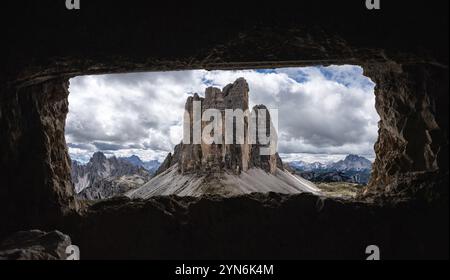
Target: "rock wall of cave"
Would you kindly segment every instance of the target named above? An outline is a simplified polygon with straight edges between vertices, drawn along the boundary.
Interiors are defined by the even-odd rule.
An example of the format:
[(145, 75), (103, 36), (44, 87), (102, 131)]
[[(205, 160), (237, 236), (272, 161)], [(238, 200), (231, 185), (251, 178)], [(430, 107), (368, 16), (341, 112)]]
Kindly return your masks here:
[(2, 231), (9, 228), (31, 227), (35, 225), (43, 226), (53, 224), (67, 212), (76, 209), (76, 203), (70, 177), (70, 162), (64, 134), (65, 120), (68, 109), (68, 79), (58, 79), (26, 87), (3, 89), (0, 96), (0, 173), (2, 180), (0, 191), (1, 202), (0, 209), (2, 217)]
[(195, 260), (210, 259), (221, 260), (236, 259), (241, 260), (256, 259), (260, 260), (287, 259), (357, 259), (362, 260), (366, 258), (365, 250), (368, 245), (376, 244), (380, 247), (382, 260), (395, 259), (413, 259), (444, 258), (448, 257), (448, 225), (441, 223), (449, 218), (444, 204), (427, 207), (423, 204), (412, 204), (406, 201), (393, 204), (382, 205), (370, 203), (330, 199), (309, 194), (289, 195), (269, 193), (271, 194), (253, 194), (226, 199), (216, 196), (197, 198), (158, 197), (145, 200), (130, 200), (126, 198), (119, 198), (99, 203), (92, 207), (81, 217), (74, 217), (62, 227), (63, 232), (69, 232), (73, 242), (81, 247), (84, 259), (186, 259)]
[[(212, 11), (210, 5), (183, 3), (158, 6), (148, 1), (131, 5), (109, 5), (93, 0), (85, 4), (81, 12), (68, 12), (56, 1), (17, 1), (5, 4), (9, 12), (0, 18), (0, 24), (8, 29), (2, 35), (8, 51), (1, 52), (0, 99), (0, 238), (9, 232), (34, 228), (62, 228), (77, 241), (89, 247), (94, 239), (103, 240), (88, 254), (100, 258), (112, 246), (117, 246), (120, 253), (139, 248), (153, 250), (155, 257), (165, 257), (162, 244), (176, 238), (172, 250), (189, 254), (189, 247), (179, 247), (189, 241), (207, 240), (206, 245), (216, 244), (215, 249), (197, 248), (198, 256), (243, 256), (244, 252), (225, 251), (247, 248), (257, 256), (264, 252), (258, 249), (264, 241), (283, 258), (283, 249), (304, 245), (297, 237), (301, 235), (309, 239), (314, 233), (333, 232), (342, 236), (350, 232), (355, 235), (332, 239), (322, 235), (317, 241), (339, 241), (341, 245), (327, 256), (336, 256), (340, 250), (353, 258), (361, 248), (347, 245), (354, 244), (354, 236), (372, 237), (378, 234), (393, 256), (397, 256), (413, 242), (415, 254), (429, 247), (428, 256), (441, 256), (449, 253), (438, 248), (448, 248), (448, 0), (428, 6), (413, 4), (410, 0), (384, 1), (382, 11), (369, 11), (352, 1), (299, 1), (286, 3), (250, 5), (227, 5)], [(316, 197), (294, 198), (279, 196), (273, 204), (272, 199), (260, 196), (225, 200), (201, 200), (189, 211), (174, 211), (146, 211), (155, 208), (176, 207), (186, 201), (174, 198), (151, 201), (109, 201), (80, 209), (73, 195), (67, 149), (64, 138), (64, 122), (67, 112), (68, 79), (77, 75), (191, 69), (237, 69), (321, 65), (354, 64), (363, 66), (366, 74), (376, 83), (376, 107), (381, 119), (373, 175), (366, 191), (360, 195), (358, 202), (323, 201)], [(123, 235), (102, 235), (101, 229), (133, 230), (127, 236), (142, 243), (123, 243)], [(229, 238), (253, 222), (260, 222), (262, 226), (255, 224), (253, 235), (238, 241)], [(130, 219), (130, 214), (151, 222), (150, 226), (140, 231), (139, 220)], [(292, 233), (284, 243), (282, 232)], [(155, 236), (160, 243), (152, 243), (148, 236)], [(302, 256), (312, 256), (314, 248), (309, 246), (310, 251)], [(274, 235), (281, 238), (270, 243)], [(166, 165), (175, 159), (168, 157)]]
[(407, 198), (420, 198), (428, 200), (437, 199), (448, 196), (448, 155), (448, 96), (449, 92), (448, 81), (448, 66), (423, 63), (405, 64), (388, 63), (365, 67), (365, 72), (376, 84), (376, 109), (380, 116), (379, 129), (379, 137), (375, 145), (376, 159), (373, 166), (371, 180), (363, 195), (367, 197), (373, 196), (378, 197), (393, 196)]
[[(381, 119), (379, 126), (379, 138), (375, 146), (376, 156), (370, 183), (358, 199), (382, 202), (388, 199), (398, 200), (417, 199), (428, 201), (448, 198), (448, 121), (447, 117), (448, 95), (448, 67), (427, 63), (402, 64), (390, 61), (388, 62), (363, 64), (366, 73), (376, 84), (376, 107)], [(1, 137), (1, 173), (5, 183), (0, 190), (3, 200), (1, 212), (10, 214), (15, 219), (7, 218), (3, 229), (20, 229), (24, 226), (36, 225), (43, 227), (57, 223), (68, 213), (78, 208), (70, 178), (70, 163), (64, 136), (64, 127), (68, 106), (68, 79), (64, 77), (30, 85), (3, 89), (0, 110), (0, 131), (5, 137)]]

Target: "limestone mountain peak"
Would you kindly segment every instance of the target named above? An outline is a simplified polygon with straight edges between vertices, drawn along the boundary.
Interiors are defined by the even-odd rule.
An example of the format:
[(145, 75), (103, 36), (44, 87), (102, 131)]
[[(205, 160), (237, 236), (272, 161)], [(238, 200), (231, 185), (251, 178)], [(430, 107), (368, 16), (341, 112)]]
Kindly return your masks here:
[[(185, 109), (184, 132), (188, 134), (180, 144), (176, 146), (173, 153), (169, 153), (153, 178), (143, 186), (126, 194), (129, 196), (145, 198), (152, 196), (173, 194), (184, 196), (200, 196), (204, 194), (218, 194), (226, 196), (255, 192), (277, 192), (286, 193), (317, 192), (318, 190), (313, 183), (296, 176), (284, 170), (282, 161), (276, 152), (266, 154), (262, 152), (264, 148), (270, 147), (277, 138), (276, 133), (272, 133), (272, 124), (269, 112), (266, 110), (265, 123), (266, 132), (271, 144), (261, 145), (257, 140), (255, 144), (250, 141), (249, 130), (250, 122), (255, 120), (253, 113), (239, 120), (234, 114), (231, 121), (233, 136), (232, 143), (227, 142), (223, 133), (228, 120), (224, 115), (223, 111), (234, 111), (249, 112), (249, 86), (244, 78), (239, 78), (233, 83), (227, 85), (221, 90), (215, 87), (206, 88), (204, 98), (196, 94), (187, 98)], [(193, 121), (194, 109), (201, 105), (201, 116), (210, 108), (221, 113), (218, 131), (214, 130), (208, 133), (215, 139), (212, 143), (207, 143), (202, 136), (200, 143), (195, 143), (194, 126), (200, 126), (202, 130), (216, 120), (203, 119)], [(237, 124), (241, 120), (245, 133), (240, 139), (236, 134)], [(258, 116), (256, 118), (255, 132), (257, 136), (262, 126), (258, 123)], [(267, 109), (265, 105), (256, 105), (253, 110)], [(193, 104), (200, 100), (200, 104)]]

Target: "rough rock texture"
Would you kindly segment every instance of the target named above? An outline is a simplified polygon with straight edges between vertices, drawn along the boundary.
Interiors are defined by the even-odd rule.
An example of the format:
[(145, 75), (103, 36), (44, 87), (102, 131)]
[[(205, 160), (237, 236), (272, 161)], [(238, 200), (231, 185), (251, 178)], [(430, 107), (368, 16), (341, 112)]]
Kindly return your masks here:
[[(376, 84), (376, 108), (380, 116), (379, 131), (379, 138), (375, 145), (376, 159), (373, 165), (373, 171), (369, 187), (365, 190), (364, 195), (393, 195), (409, 197), (416, 197), (421, 196), (427, 199), (434, 199), (438, 197), (448, 197), (448, 187), (443, 186), (433, 189), (435, 185), (433, 181), (448, 180), (449, 173), (448, 164), (449, 159), (448, 140), (448, 96), (449, 92), (448, 79), (448, 68), (441, 65), (419, 64), (404, 65), (388, 64), (366, 69), (366, 73)], [(423, 181), (431, 178), (428, 185)]]
[(13, 228), (18, 229), (25, 227), (41, 226), (53, 223), (71, 210), (75, 210), (77, 206), (70, 177), (70, 163), (64, 133), (66, 115), (68, 111), (68, 83), (66, 79), (62, 79), (0, 93), (0, 169), (2, 181), (0, 189), (0, 212), (8, 216), (2, 219), (2, 229)]
[[(395, 57), (400, 60), (409, 60), (412, 53), (430, 61), (434, 59), (448, 63), (448, 4), (444, 1), (425, 6), (414, 0), (402, 0), (385, 3), (382, 11), (368, 11), (363, 2), (326, 0), (308, 1), (281, 1), (276, 4), (269, 2), (255, 4), (242, 2), (216, 7), (201, 2), (172, 4), (164, 2), (152, 3), (144, 1), (130, 5), (105, 5), (104, 1), (94, 0), (81, 12), (70, 13), (61, 3), (47, 2), (40, 4), (21, 0), (6, 4), (4, 9), (10, 11), (1, 18), (0, 22), (7, 30), (4, 39), (8, 47), (7, 51), (2, 53), (2, 70), (5, 75), (0, 76), (1, 81), (11, 81), (28, 84), (59, 77), (95, 73), (113, 73), (148, 70), (205, 69), (288, 66), (319, 64), (376, 62)], [(423, 20), (417, 21), (419, 15)]]
[(365, 250), (367, 246), (375, 244), (379, 246), (382, 259), (404, 258), (405, 259), (448, 258), (448, 219), (448, 213), (443, 205), (435, 204), (431, 207), (425, 204), (403, 203), (381, 205), (318, 197), (310, 194), (290, 195), (272, 194), (255, 194), (230, 198), (216, 196), (197, 198), (157, 197), (146, 200), (134, 200), (120, 198), (95, 204), (82, 216), (66, 222), (71, 225), (63, 230), (70, 233), (74, 243), (80, 246), (83, 259), (270, 259), (354, 259), (363, 260), (367, 257)]
[[(202, 165), (215, 170), (224, 168), (238, 172), (248, 170), (249, 166), (249, 146), (248, 141), (242, 134), (244, 144), (239, 144), (236, 134), (236, 119), (233, 120), (233, 144), (225, 144), (225, 129), (226, 123), (225, 114), (225, 110), (241, 110), (243, 113), (249, 109), (249, 87), (245, 79), (239, 77), (235, 82), (224, 87), (222, 91), (216, 88), (206, 88), (205, 97), (202, 103), (202, 115), (205, 110), (210, 109), (216, 109), (220, 111), (222, 115), (222, 144), (215, 144), (211, 145), (207, 144), (202, 141)], [(249, 124), (244, 119), (243, 127), (245, 132)], [(209, 123), (202, 120), (202, 129)]]
[[(82, 224), (89, 230), (83, 231), (87, 238), (78, 238), (82, 244), (104, 241), (88, 248), (90, 256), (105, 257), (117, 247), (118, 253), (124, 255), (135, 250), (143, 255), (153, 251), (155, 257), (168, 256), (167, 245), (179, 250), (181, 256), (195, 253), (199, 256), (244, 255), (243, 250), (249, 252), (248, 256), (286, 257), (284, 250), (294, 257), (300, 245), (311, 255), (329, 251), (328, 257), (360, 254), (353, 245), (376, 237), (381, 238), (389, 256), (420, 257), (448, 257), (448, 120), (448, 10), (449, 1), (441, 1), (428, 5), (409, 0), (384, 1), (381, 11), (366, 11), (363, 1), (346, 1), (324, 0), (249, 4), (223, 5), (218, 9), (196, 2), (173, 3), (141, 1), (132, 5), (112, 4), (91, 0), (78, 12), (64, 10), (62, 1), (9, 1), (2, 5), (7, 12), (0, 18), (6, 50), (0, 53), (0, 178), (0, 213), (1, 221), (0, 236), (25, 228), (60, 226), (60, 218), (71, 209), (77, 209), (70, 183), (70, 165), (64, 140), (64, 120), (67, 109), (67, 82), (70, 77), (89, 74), (192, 69), (236, 69), (338, 64), (357, 64), (363, 66), (368, 76), (376, 82), (377, 109), (381, 118), (373, 182), (363, 198), (380, 197), (366, 209), (356, 202), (343, 203), (328, 199), (320, 215), (309, 215), (318, 199), (289, 199), (276, 210), (250, 198), (219, 200), (204, 200), (193, 207), (187, 216), (160, 211), (163, 205), (178, 207), (169, 198), (162, 202), (149, 201), (149, 208), (145, 208), (145, 202), (105, 203), (95, 206)], [(130, 233), (132, 245), (121, 242), (109, 235), (113, 229), (125, 236), (138, 220), (150, 223), (139, 232)], [(205, 246), (195, 247), (195, 241), (206, 239)], [(376, 220), (367, 209), (376, 209)], [(390, 201), (397, 201), (398, 206), (385, 205)], [(232, 233), (246, 238), (235, 240)], [(190, 215), (191, 223), (184, 225)], [(80, 225), (78, 220), (69, 226)]]
[[(249, 113), (249, 87), (244, 78), (239, 78), (233, 83), (226, 86), (221, 90), (217, 88), (210, 87), (205, 90), (205, 98), (201, 97), (197, 94), (187, 98), (185, 106), (185, 130), (189, 137), (189, 144), (182, 143), (175, 148), (174, 155), (169, 154), (157, 172), (157, 175), (162, 173), (166, 170), (178, 163), (179, 168), (182, 174), (193, 172), (219, 172), (222, 170), (227, 170), (239, 174), (252, 168), (261, 168), (266, 171), (274, 174), (278, 168), (283, 169), (283, 164), (278, 154), (270, 155), (260, 155), (261, 149), (270, 147), (270, 145), (261, 145), (258, 126), (255, 127), (256, 144), (250, 144), (248, 132), (249, 126), (249, 117), (244, 118), (244, 122), (240, 125), (243, 129), (241, 133), (237, 133), (238, 126), (236, 118), (232, 119), (233, 131), (233, 144), (226, 144), (226, 126), (231, 124), (227, 124), (226, 114), (226, 110), (240, 110), (241, 113)], [(215, 142), (210, 144), (201, 139), (201, 144), (194, 144), (196, 135), (194, 135), (194, 128), (198, 127), (202, 133), (207, 125), (211, 125), (212, 121), (205, 121), (205, 110), (216, 109), (221, 115), (221, 125), (218, 129), (222, 131), (221, 144)], [(256, 113), (251, 117), (255, 119), (254, 124), (259, 124), (264, 121), (258, 119), (258, 110), (266, 110), (266, 135), (273, 145), (277, 140), (276, 135), (270, 135), (272, 124), (269, 111), (264, 105), (258, 105), (253, 108), (252, 112)], [(193, 109), (196, 103), (201, 109), (201, 114), (198, 119), (202, 118), (201, 124), (195, 125), (195, 115)], [(237, 135), (241, 135), (242, 139), (237, 139)]]
[(0, 260), (65, 260), (67, 256), (66, 253), (66, 248), (71, 245), (71, 241), (70, 237), (58, 231), (46, 232), (38, 230), (17, 232), (0, 243)]
[[(260, 145), (260, 136), (259, 125), (257, 125), (255, 132), (256, 140), (258, 144), (250, 145), (250, 151), (249, 168), (260, 168), (274, 174), (277, 168), (284, 169), (282, 161), (277, 152), (273, 155), (261, 155), (262, 148), (269, 149), (271, 148), (270, 144), (268, 145)], [(264, 105), (257, 105), (252, 109), (255, 114), (255, 123), (259, 124), (259, 114), (256, 113), (260, 110), (266, 111), (265, 122), (266, 122), (265, 133), (268, 138), (274, 146), (274, 150), (276, 151), (277, 134), (270, 135), (270, 133), (273, 126), (270, 114), (267, 107)]]

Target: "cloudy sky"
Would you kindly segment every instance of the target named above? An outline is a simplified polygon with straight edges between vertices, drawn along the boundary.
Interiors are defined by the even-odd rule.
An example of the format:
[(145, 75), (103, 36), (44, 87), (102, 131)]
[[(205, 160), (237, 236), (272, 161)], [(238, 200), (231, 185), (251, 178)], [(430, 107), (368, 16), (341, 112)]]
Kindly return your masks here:
[(250, 88), (250, 105), (265, 104), (269, 109), (279, 109), (279, 152), (286, 161), (298, 160), (327, 162), (342, 159), (348, 154), (362, 155), (372, 160), (374, 159), (374, 144), (377, 138), (377, 125), (379, 117), (375, 110), (374, 85), (371, 80), (364, 76), (361, 67), (347, 65), (341, 66), (290, 68), (267, 70), (209, 71), (203, 70), (84, 76), (77, 77), (70, 80), (69, 111), (66, 127), (66, 137), (71, 158), (85, 163), (95, 151), (101, 151), (108, 155), (127, 156), (134, 154), (145, 160), (156, 159), (162, 161), (165, 157), (182, 138), (182, 120), (186, 98), (196, 92), (203, 96), (206, 87), (213, 86), (221, 88), (241, 77), (246, 79)]

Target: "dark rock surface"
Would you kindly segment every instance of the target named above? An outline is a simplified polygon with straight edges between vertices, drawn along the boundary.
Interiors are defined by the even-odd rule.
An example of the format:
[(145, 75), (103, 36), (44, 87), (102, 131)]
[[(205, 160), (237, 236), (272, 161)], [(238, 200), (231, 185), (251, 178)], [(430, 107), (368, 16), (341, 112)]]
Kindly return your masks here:
[[(384, 1), (382, 11), (366, 11), (363, 1), (304, 1), (251, 4), (224, 5), (219, 9), (200, 3), (185, 2), (176, 6), (168, 2), (158, 6), (148, 1), (126, 5), (90, 0), (81, 11), (66, 11), (62, 1), (9, 1), (3, 4), (6, 12), (0, 19), (6, 50), (0, 53), (0, 175), (0, 209), (1, 221), (0, 236), (25, 228), (52, 228), (60, 226), (66, 216), (79, 208), (70, 183), (70, 163), (64, 138), (64, 122), (67, 111), (68, 79), (77, 75), (191, 69), (235, 69), (340, 64), (359, 64), (376, 84), (376, 107), (381, 118), (372, 183), (360, 199), (371, 202), (362, 207), (360, 202), (339, 202), (332, 200), (320, 204), (321, 213), (314, 215), (317, 198), (287, 199), (281, 208), (265, 207), (250, 197), (223, 200), (211, 199), (192, 204), (190, 211), (167, 198), (165, 203), (152, 200), (147, 202), (117, 201), (105, 202), (90, 209), (82, 225), (91, 230), (72, 231), (91, 257), (107, 257), (110, 252), (125, 256), (134, 250), (138, 256), (171, 257), (176, 249), (180, 257), (192, 255), (203, 256), (244, 256), (245, 249), (249, 256), (272, 257), (301, 254), (312, 256), (328, 250), (328, 256), (355, 256), (364, 250), (353, 246), (372, 240), (387, 248), (387, 257), (448, 257), (448, 4), (446, 0), (427, 5), (410, 0)], [(143, 222), (149, 223), (138, 232), (129, 230)], [(206, 240), (205, 246), (195, 247), (198, 240)], [(245, 238), (237, 239), (233, 234), (243, 233)], [(163, 248), (153, 240), (159, 241), (170, 248)], [(400, 202), (393, 207), (386, 201)], [(96, 218), (103, 227), (96, 228)], [(166, 207), (182, 211), (165, 211)]]
[(66, 248), (71, 245), (71, 241), (70, 237), (58, 231), (46, 232), (38, 230), (32, 230), (28, 231), (17, 232), (1, 242), (0, 243), (0, 260), (66, 260)]
[[(376, 108), (380, 116), (378, 141), (375, 145), (376, 158), (373, 167), (372, 177), (364, 194), (375, 196), (387, 192), (409, 197), (424, 196), (429, 199), (439, 196), (448, 197), (448, 187), (443, 186), (436, 189), (432, 189), (435, 184), (442, 177), (446, 177), (448, 182), (449, 171), (448, 128), (448, 108), (449, 102), (448, 67), (436, 65), (422, 64), (399, 65), (395, 64), (366, 68), (366, 73), (376, 84)], [(435, 177), (428, 184), (424, 182), (417, 185), (414, 181)]]
[(362, 1), (349, 1), (345, 2), (332, 0), (300, 1), (281, 1), (275, 4), (269, 1), (259, 4), (238, 2), (216, 7), (205, 1), (179, 3), (176, 7), (172, 3), (139, 1), (130, 5), (92, 0), (80, 11), (67, 11), (63, 3), (48, 1), (37, 3), (26, 1), (15, 1), (4, 5), (8, 12), (0, 20), (0, 24), (6, 28), (4, 41), (8, 43), (8, 51), (2, 53), (2, 70), (5, 74), (0, 77), (3, 81), (38, 82), (63, 75), (151, 70), (242, 68), (249, 67), (298, 66), (302, 64), (359, 63), (363, 60), (375, 62), (395, 57), (407, 62), (412, 57), (407, 54), (418, 54), (429, 61), (434, 58), (448, 65), (448, 3), (444, 1), (427, 5), (417, 0), (402, 0), (385, 2), (381, 11), (368, 11)]
[(131, 200), (127, 198), (118, 198), (98, 203), (88, 208), (82, 216), (74, 217), (64, 231), (70, 234), (75, 244), (79, 245), (83, 259), (257, 259), (366, 259), (365, 248), (370, 245), (378, 245), (381, 251), (382, 259), (448, 258), (448, 208), (443, 204), (435, 204), (431, 206), (418, 202), (409, 201), (393, 203), (386, 200), (384, 205), (318, 197), (310, 194), (290, 195), (272, 194), (254, 194), (230, 198), (211, 196), (199, 198), (156, 197), (146, 200)]
[(0, 176), (2, 180), (0, 187), (0, 212), (2, 216), (2, 225), (0, 229), (0, 235), (13, 231), (17, 231), (26, 228), (39, 228), (53, 224), (69, 212), (78, 208), (78, 204), (75, 198), (70, 175), (70, 161), (64, 135), (65, 121), (68, 110), (68, 80), (60, 79), (28, 87), (20, 88), (9, 91), (0, 90)]

